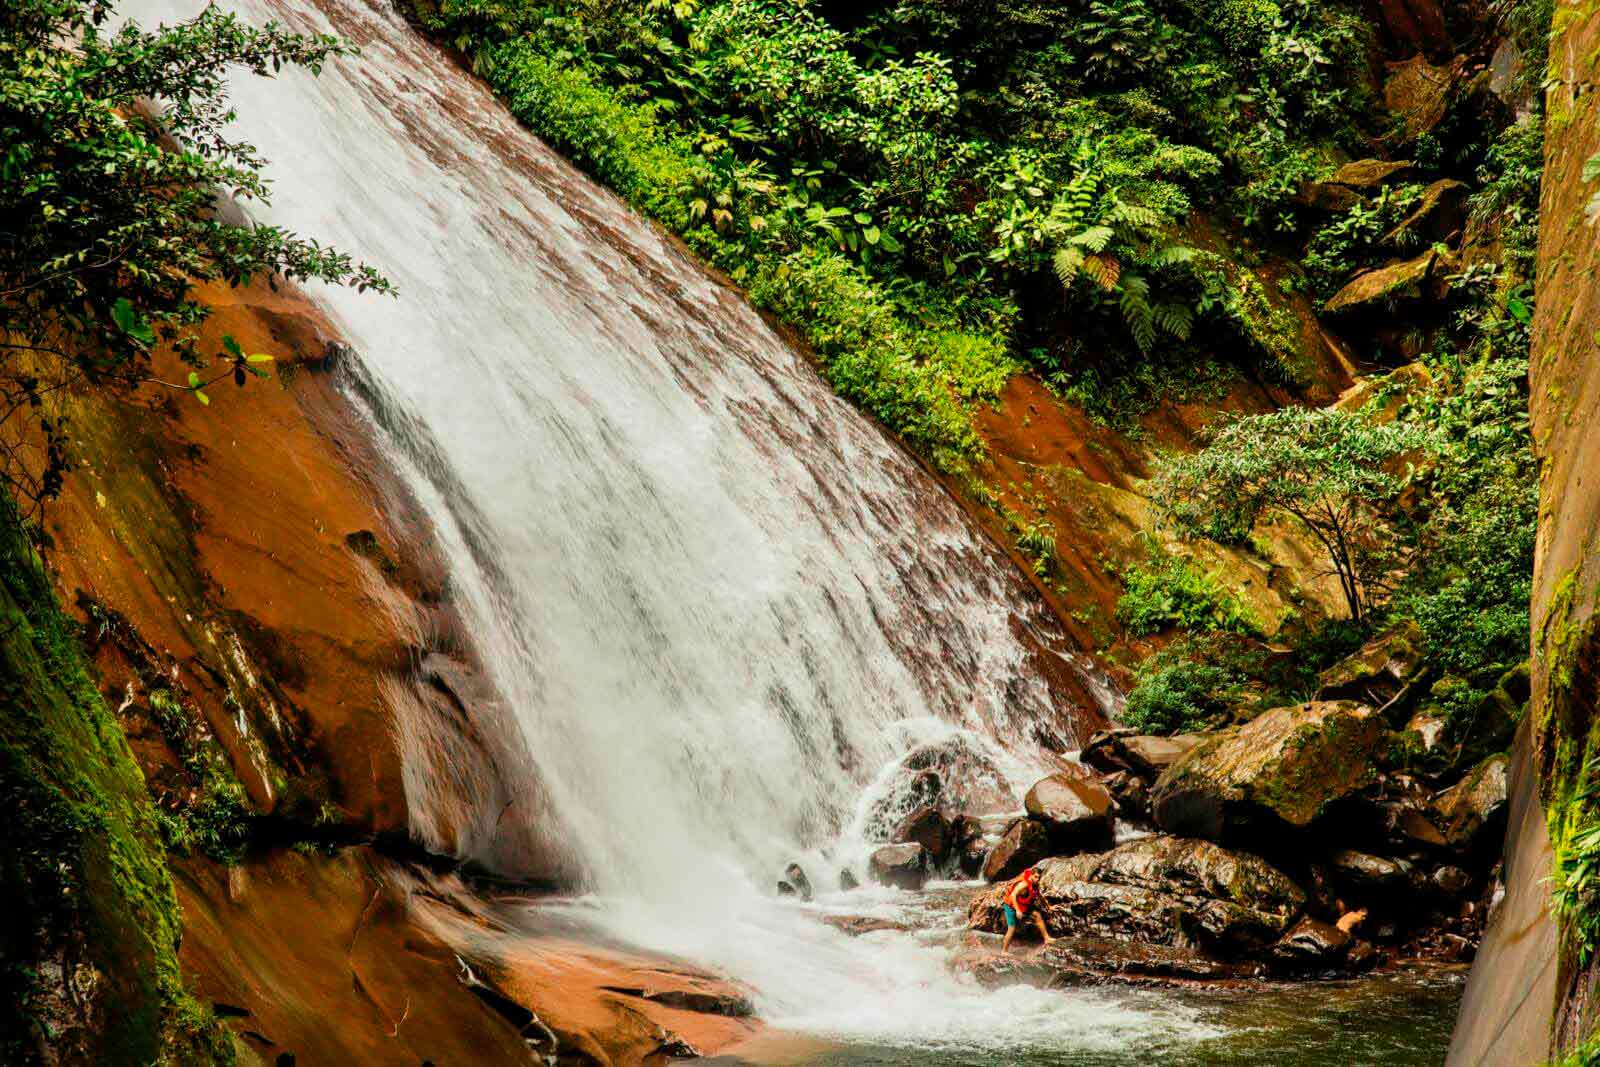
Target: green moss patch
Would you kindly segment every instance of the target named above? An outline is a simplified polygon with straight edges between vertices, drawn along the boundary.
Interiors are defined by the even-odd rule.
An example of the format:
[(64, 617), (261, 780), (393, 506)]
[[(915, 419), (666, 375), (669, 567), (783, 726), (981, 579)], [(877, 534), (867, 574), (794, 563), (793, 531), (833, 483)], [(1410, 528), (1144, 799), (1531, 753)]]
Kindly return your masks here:
[(232, 1062), (231, 1044), (184, 991), (176, 955), (180, 929), (176, 900), (144, 782), (112, 714), (91, 682), (73, 625), (60, 613), (39, 560), (10, 512), (0, 516), (0, 706), (0, 801), (8, 815), (0, 824), (0, 889), (7, 903), (0, 933), (0, 1054), (6, 1063), (29, 1063), (40, 1040), (88, 1063), (123, 1064)]

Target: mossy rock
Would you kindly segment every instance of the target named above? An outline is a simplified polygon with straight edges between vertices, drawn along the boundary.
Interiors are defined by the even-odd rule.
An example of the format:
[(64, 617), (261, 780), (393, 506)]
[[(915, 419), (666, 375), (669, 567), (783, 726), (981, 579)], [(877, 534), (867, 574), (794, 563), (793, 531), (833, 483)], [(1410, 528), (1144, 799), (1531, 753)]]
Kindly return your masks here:
[(1243, 725), (1213, 733), (1163, 773), (1152, 790), (1152, 811), (1156, 822), (1169, 832), (1223, 841), (1244, 839), (1260, 832), (1306, 828), (1326, 814), (1334, 803), (1374, 783), (1390, 738), (1382, 718), (1368, 707), (1345, 701), (1322, 701), (1272, 709)]
[(1416, 299), (1441, 295), (1438, 280), (1455, 267), (1455, 257), (1430, 249), (1413, 258), (1370, 270), (1356, 276), (1327, 301), (1325, 308), (1328, 313), (1351, 312), (1365, 310), (1383, 310), (1400, 299)]
[(8, 816), (0, 828), (0, 896), (7, 916), (0, 923), (0, 1063), (48, 1062), (145, 1065), (233, 1062), (232, 1045), (213, 1020), (184, 991), (177, 958), (180, 926), (176, 900), (145, 785), (118, 724), (90, 678), (74, 626), (60, 613), (42, 567), (10, 513), (0, 513), (0, 741), (0, 799)]
[[(1153, 836), (1131, 841), (1104, 853), (1051, 858), (1040, 861), (1039, 905), (1053, 934), (1112, 936), (1153, 944), (1199, 944), (1212, 954), (1227, 958), (1258, 952), (1278, 940), (1304, 907), (1307, 895), (1295, 882), (1261, 858), (1200, 840)], [(999, 932), (1004, 929), (1001, 901), (1003, 885), (976, 895), (969, 909), (969, 928)]]
[(1453, 847), (1464, 852), (1480, 852), (1498, 848), (1507, 815), (1509, 758), (1503, 754), (1497, 754), (1482, 761), (1466, 774), (1459, 783), (1435, 797), (1434, 808), (1447, 842)]
[(1357, 651), (1321, 673), (1317, 695), (1319, 701), (1359, 701), (1378, 707), (1389, 703), (1416, 677), (1423, 663), (1423, 636), (1417, 624), (1409, 621), (1368, 642)]

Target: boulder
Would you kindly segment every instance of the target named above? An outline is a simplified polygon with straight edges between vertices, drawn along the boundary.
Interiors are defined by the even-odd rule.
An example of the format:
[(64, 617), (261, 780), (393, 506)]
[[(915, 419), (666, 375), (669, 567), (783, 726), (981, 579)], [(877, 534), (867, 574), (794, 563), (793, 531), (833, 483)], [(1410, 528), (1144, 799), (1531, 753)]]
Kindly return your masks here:
[(1475, 763), (1492, 754), (1509, 750), (1518, 723), (1522, 720), (1530, 693), (1529, 667), (1525, 662), (1503, 675), (1465, 718), (1466, 725), (1459, 735), (1449, 739), (1457, 746), (1457, 759), (1464, 764)]
[(883, 845), (872, 853), (869, 862), (869, 871), (874, 880), (893, 887), (912, 890), (920, 890), (928, 880), (931, 864), (927, 850), (921, 844), (913, 843)]
[(1379, 898), (1403, 894), (1415, 887), (1412, 867), (1404, 860), (1385, 858), (1345, 848), (1334, 853), (1328, 859), (1336, 880), (1362, 899)]
[(1420, 711), (1409, 719), (1405, 726), (1405, 732), (1417, 735), (1420, 750), (1425, 753), (1440, 751), (1444, 740), (1446, 720), (1442, 717), (1427, 711)]
[(967, 877), (976, 877), (981, 871), (984, 860), (993, 841), (986, 839), (982, 822), (971, 815), (961, 815), (950, 821), (952, 845), (951, 852), (956, 868)]
[(1150, 794), (1154, 821), (1171, 833), (1223, 841), (1243, 839), (1257, 832), (1306, 827), (1326, 813), (1332, 804), (1370, 785), (1376, 779), (1376, 760), (1388, 737), (1381, 718), (1369, 709), (1349, 702), (1314, 702), (1269, 710), (1248, 723), (1209, 734), (1159, 777)]
[(978, 985), (990, 990), (1018, 984), (1054, 989), (1077, 985), (1091, 985), (1114, 979), (1140, 985), (1166, 985), (1208, 980), (1246, 979), (1259, 975), (1259, 965), (1216, 960), (1189, 948), (1139, 943), (1099, 937), (1060, 938), (1047, 947), (1031, 954), (1003, 954), (987, 948), (970, 948), (957, 955), (950, 964), (957, 973), (971, 976)]
[(865, 831), (870, 838), (887, 839), (906, 815), (924, 807), (940, 807), (944, 791), (944, 781), (936, 770), (907, 768), (902, 761), (882, 794), (873, 801), (865, 821)]
[(1155, 777), (1197, 744), (1201, 735), (1191, 734), (1170, 736), (1141, 735), (1126, 727), (1095, 733), (1080, 754), (1081, 761), (1106, 773), (1125, 771), (1145, 777)]
[(1370, 310), (1386, 312), (1390, 304), (1401, 299), (1435, 298), (1442, 295), (1442, 278), (1455, 264), (1454, 256), (1430, 248), (1413, 258), (1393, 263), (1358, 274), (1326, 302), (1325, 310), (1330, 313)]
[(798, 891), (794, 885), (784, 880), (777, 881), (776, 891), (779, 896), (798, 896)]
[(1273, 946), (1272, 955), (1278, 965), (1290, 970), (1324, 969), (1338, 965), (1353, 940), (1350, 934), (1333, 925), (1308, 917), (1303, 917)]
[(964, 875), (970, 878), (978, 877), (982, 873), (985, 861), (992, 846), (982, 838), (976, 838), (960, 846), (957, 852), (956, 861), (958, 870)]
[(1327, 183), (1365, 191), (1376, 190), (1389, 181), (1414, 169), (1415, 164), (1410, 161), (1394, 161), (1369, 158), (1345, 163), (1326, 179)]
[(1421, 54), (1402, 62), (1389, 64), (1384, 87), (1385, 104), (1404, 120), (1404, 140), (1411, 141), (1432, 130), (1442, 120), (1448, 109), (1454, 87), (1467, 61), (1459, 55), (1437, 66)]
[(919, 843), (926, 849), (932, 864), (941, 866), (952, 849), (952, 833), (950, 823), (936, 807), (924, 806), (912, 811), (901, 821), (892, 834), (890, 840), (894, 843)]
[(1383, 238), (1386, 243), (1399, 246), (1437, 243), (1445, 241), (1460, 231), (1465, 223), (1465, 205), (1469, 187), (1459, 181), (1447, 178), (1437, 180), (1425, 187), (1414, 209)]
[(1408, 50), (1436, 55), (1452, 50), (1452, 41), (1448, 30), (1444, 4), (1439, 0), (1378, 0), (1377, 7), (1384, 26), (1397, 43), (1408, 46)]
[(1379, 808), (1384, 820), (1384, 827), (1390, 842), (1403, 848), (1415, 848), (1419, 846), (1437, 848), (1446, 845), (1446, 839), (1420, 800), (1407, 799), (1382, 803)]
[(1454, 786), (1440, 794), (1435, 800), (1434, 808), (1448, 845), (1461, 851), (1498, 850), (1504, 828), (1507, 809), (1507, 757), (1502, 754), (1488, 757), (1471, 770)]
[(1302, 183), (1294, 197), (1295, 202), (1306, 207), (1336, 213), (1345, 213), (1363, 201), (1362, 195), (1356, 190), (1346, 186), (1327, 181), (1308, 181)]
[(792, 887), (804, 901), (810, 902), (813, 897), (813, 890), (808, 877), (802, 867), (797, 863), (791, 863), (785, 868), (784, 881)]
[(1125, 770), (1108, 774), (1103, 780), (1103, 784), (1113, 797), (1118, 815), (1130, 819), (1144, 819), (1148, 817), (1149, 807), (1149, 788), (1145, 779)]
[(884, 918), (854, 915), (823, 915), (821, 921), (850, 936), (857, 937), (865, 934), (885, 931), (905, 932), (911, 928), (904, 923)]
[[(1357, 798), (1344, 805), (1339, 815), (1339, 830), (1345, 835), (1339, 843), (1350, 843), (1386, 854), (1400, 855), (1443, 848), (1446, 843), (1432, 806), (1433, 796), (1407, 774), (1392, 771), (1384, 777), (1379, 788), (1381, 792)], [(1389, 736), (1414, 741), (1414, 735), (1406, 733)]]
[(1471, 887), (1471, 877), (1460, 868), (1452, 865), (1445, 865), (1434, 871), (1430, 881), (1437, 890), (1448, 896), (1460, 896)]
[(902, 766), (911, 771), (932, 771), (941, 780), (940, 799), (946, 810), (956, 810), (980, 815), (1015, 810), (1016, 798), (1008, 778), (991, 757), (966, 737), (958, 735), (947, 740), (917, 747), (903, 759)]
[(852, 871), (848, 868), (841, 868), (839, 875), (839, 883), (841, 891), (849, 891), (859, 887), (859, 881)]
[[(1219, 956), (1235, 956), (1276, 942), (1305, 903), (1305, 895), (1290, 879), (1258, 857), (1197, 840), (1147, 836), (1103, 853), (1051, 858), (1040, 862), (1040, 907), (1051, 931), (1079, 936), (1116, 936), (1157, 944), (1198, 943)], [(969, 927), (981, 930), (1002, 931), (1001, 885), (977, 894), (969, 910)]]
[(988, 852), (982, 864), (982, 877), (990, 883), (1011, 879), (1050, 854), (1051, 845), (1047, 828), (1040, 822), (1031, 818), (1022, 818), (1014, 821), (997, 843)]
[(1422, 661), (1422, 634), (1415, 622), (1408, 622), (1371, 640), (1355, 653), (1322, 672), (1319, 677), (1318, 700), (1352, 700), (1382, 708), (1399, 693), (1417, 672)]
[(1059, 773), (1037, 781), (1025, 795), (1025, 809), (1028, 815), (1045, 826), (1049, 834), (1051, 846), (1057, 854), (1106, 849), (1112, 844), (1112, 796), (1101, 784)]
[(1364, 199), (1363, 194), (1375, 191), (1387, 182), (1411, 171), (1415, 165), (1409, 161), (1389, 161), (1369, 158), (1346, 163), (1325, 179), (1302, 183), (1294, 199), (1304, 206), (1335, 212), (1346, 212)]

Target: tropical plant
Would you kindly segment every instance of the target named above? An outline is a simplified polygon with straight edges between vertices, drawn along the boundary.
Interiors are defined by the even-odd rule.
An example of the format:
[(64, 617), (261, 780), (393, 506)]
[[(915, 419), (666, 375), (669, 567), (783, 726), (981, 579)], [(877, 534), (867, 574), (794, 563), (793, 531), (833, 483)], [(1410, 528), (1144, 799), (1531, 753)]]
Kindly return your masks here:
[(1123, 576), (1124, 590), (1116, 605), (1116, 616), (1133, 636), (1143, 636), (1171, 626), (1191, 631), (1222, 631), (1243, 634), (1259, 633), (1260, 627), (1250, 614), (1214, 576), (1203, 571), (1187, 558), (1156, 551), (1150, 560), (1131, 566)]
[[(226, 339), (222, 352), (200, 352), (195, 326), (207, 315), (193, 288), (200, 281), (242, 285), (258, 277), (319, 280), (390, 292), (390, 285), (371, 267), (279, 227), (233, 222), (215, 209), (217, 195), (266, 200), (263, 161), (251, 145), (229, 137), (225, 73), (236, 66), (263, 77), (291, 65), (315, 71), (327, 60), (351, 51), (332, 37), (292, 34), (274, 25), (254, 30), (213, 6), (184, 22), (148, 31), (132, 21), (107, 33), (111, 0), (16, 0), (0, 8), (0, 216), (6, 220), (0, 246), (0, 428), (0, 484), (33, 506), (57, 493), (67, 464), (67, 435), (53, 402), (59, 391), (80, 386), (119, 390), (154, 382), (205, 397), (204, 385), (228, 376), (242, 385), (266, 361)], [(194, 369), (183, 382), (161, 382), (150, 374), (150, 353), (165, 344)]]
[(1068, 293), (1081, 293), (1086, 284), (1090, 292), (1115, 301), (1137, 346), (1148, 352), (1160, 331), (1182, 340), (1188, 337), (1194, 320), (1190, 302), (1153, 296), (1150, 278), (1190, 262), (1194, 250), (1173, 241), (1165, 230), (1167, 221), (1160, 211), (1125, 198), (1120, 188), (1109, 180), (1099, 164), (1099, 146), (1084, 139), (1072, 154), (1071, 174), (1053, 198), (1046, 191), (1047, 182), (1036, 163), (1016, 156), (1012, 173), (998, 184), (1004, 198), (996, 198), (993, 261), (1027, 268), (1041, 252), (1048, 252), (1051, 267)]
[(1388, 590), (1402, 555), (1400, 496), (1412, 480), (1407, 458), (1427, 447), (1432, 439), (1424, 430), (1409, 423), (1383, 422), (1343, 410), (1289, 408), (1265, 414), (1232, 419), (1207, 432), (1205, 447), (1194, 454), (1166, 456), (1151, 487), (1159, 510), (1184, 534), (1233, 543), (1245, 540), (1262, 516), (1275, 512), (1295, 519), (1321, 544), (1337, 577), (1352, 621), (1360, 622), (1373, 599)]
[(1119, 721), (1123, 724), (1148, 733), (1169, 734), (1203, 729), (1225, 716), (1241, 692), (1243, 676), (1234, 668), (1196, 658), (1196, 650), (1183, 642), (1159, 652), (1140, 664)]

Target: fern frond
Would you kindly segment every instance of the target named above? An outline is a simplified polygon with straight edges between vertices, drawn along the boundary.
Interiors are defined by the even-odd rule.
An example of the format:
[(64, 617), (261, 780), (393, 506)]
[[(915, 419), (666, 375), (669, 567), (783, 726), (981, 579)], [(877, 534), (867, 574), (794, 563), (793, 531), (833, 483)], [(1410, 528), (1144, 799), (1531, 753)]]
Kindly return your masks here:
[(1120, 223), (1140, 228), (1152, 228), (1160, 226), (1164, 220), (1159, 212), (1143, 205), (1115, 200), (1106, 215), (1106, 219), (1114, 223)]
[(1148, 352), (1154, 343), (1156, 331), (1154, 311), (1149, 300), (1149, 285), (1141, 276), (1128, 274), (1123, 276), (1119, 294), (1119, 305), (1133, 338), (1141, 351)]
[(1096, 197), (1097, 177), (1088, 171), (1075, 175), (1065, 188), (1062, 202), (1066, 205), (1068, 221), (1075, 225), (1080, 225), (1090, 217)]
[(1191, 333), (1194, 317), (1192, 309), (1184, 304), (1169, 301), (1156, 304), (1153, 309), (1154, 321), (1161, 330), (1183, 341), (1187, 341)]
[(1084, 267), (1085, 255), (1081, 248), (1069, 244), (1058, 249), (1052, 259), (1052, 265), (1063, 287), (1070, 288)]
[(1158, 269), (1185, 264), (1190, 262), (1195, 258), (1196, 250), (1188, 246), (1173, 244), (1158, 247), (1151, 251), (1143, 262), (1153, 269)]
[(1072, 244), (1080, 246), (1093, 253), (1103, 252), (1115, 235), (1115, 231), (1111, 227), (1100, 225), (1088, 227), (1070, 239)]
[(1104, 290), (1109, 291), (1116, 289), (1122, 273), (1122, 263), (1114, 256), (1102, 253), (1084, 257), (1081, 270)]

